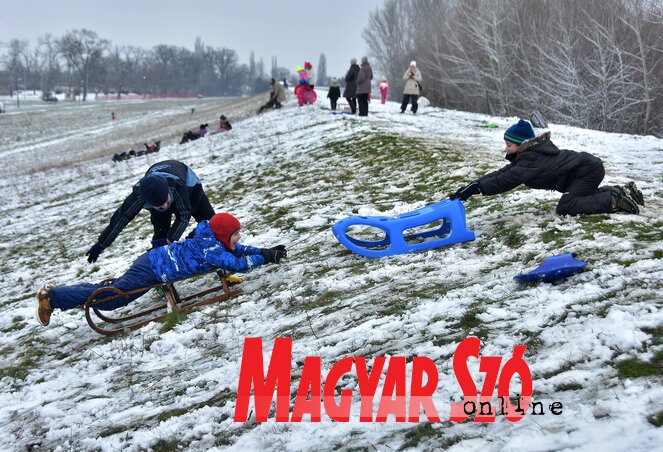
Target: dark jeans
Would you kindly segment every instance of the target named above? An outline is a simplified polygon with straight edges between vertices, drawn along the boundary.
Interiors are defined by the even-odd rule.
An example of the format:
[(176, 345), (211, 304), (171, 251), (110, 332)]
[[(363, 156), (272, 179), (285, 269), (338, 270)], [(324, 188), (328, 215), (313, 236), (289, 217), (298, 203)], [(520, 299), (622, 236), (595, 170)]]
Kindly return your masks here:
[(263, 106), (263, 109), (270, 108), (281, 108), (281, 104), (278, 102), (276, 97), (271, 97), (267, 103)]
[(364, 93), (366, 94), (359, 94), (357, 95), (357, 99), (359, 111), (359, 116), (367, 116), (368, 114), (368, 99), (369, 93)]
[[(203, 220), (210, 220), (215, 213), (206, 194), (201, 184), (194, 186), (190, 194), (190, 199), (191, 213), (197, 223)], [(165, 239), (171, 227), (172, 217), (172, 208), (164, 212), (159, 212), (154, 210), (150, 210), (151, 216), (150, 220), (154, 228), (154, 233), (153, 240), (161, 239)]]
[(333, 111), (335, 111), (337, 107), (337, 98), (330, 98), (330, 103), (332, 112)]
[(411, 101), (412, 103), (411, 112), (416, 113), (418, 109), (418, 105), (417, 101), (418, 99), (418, 95), (414, 95), (404, 94), (401, 106), (401, 113), (405, 112), (406, 109), (409, 102)]
[[(68, 286), (56, 287), (51, 290), (49, 296), (51, 307), (63, 310), (71, 309), (81, 305), (85, 304), (89, 296), (96, 290), (102, 287), (114, 287), (124, 291), (127, 291), (157, 284), (161, 282), (157, 277), (153, 270), (147, 253), (144, 253), (136, 259), (130, 268), (123, 275), (111, 282), (91, 284), (92, 283), (74, 285)], [(126, 305), (143, 295), (145, 291), (126, 298), (120, 298), (102, 303), (95, 306), (99, 309), (104, 310), (112, 310)], [(101, 297), (109, 296), (113, 294), (109, 291), (101, 294)]]
[(356, 114), (357, 110), (357, 98), (355, 97), (349, 97), (345, 99), (347, 100), (353, 114)]
[(565, 192), (559, 200), (556, 210), (559, 215), (567, 215), (608, 213), (612, 213), (611, 191), (610, 187), (604, 187), (598, 188), (605, 175), (605, 171), (602, 162), (597, 159), (579, 167), (571, 177)]

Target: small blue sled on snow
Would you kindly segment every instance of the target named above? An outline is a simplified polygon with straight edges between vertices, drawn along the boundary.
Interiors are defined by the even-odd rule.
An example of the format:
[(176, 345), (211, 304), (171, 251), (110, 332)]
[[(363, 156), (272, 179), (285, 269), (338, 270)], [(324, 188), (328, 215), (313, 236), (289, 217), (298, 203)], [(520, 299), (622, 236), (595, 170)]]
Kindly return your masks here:
[[(351, 251), (360, 255), (371, 258), (377, 258), (413, 252), (475, 240), (475, 235), (473, 231), (467, 229), (464, 206), (459, 199), (447, 199), (410, 212), (404, 213), (395, 217), (377, 216), (352, 216), (341, 220), (332, 226), (332, 232), (339, 242)], [(385, 236), (379, 240), (363, 240), (349, 236), (347, 232), (348, 228), (356, 225), (379, 229)], [(415, 230), (430, 224), (436, 224), (432, 228), (417, 232), (406, 234), (409, 230)], [(437, 237), (430, 240), (422, 240)]]
[(562, 255), (547, 257), (542, 264), (531, 272), (514, 276), (513, 279), (520, 283), (530, 283), (542, 281), (545, 282), (552, 282), (572, 275), (579, 272), (589, 264), (586, 262), (575, 259), (577, 253), (568, 253)]

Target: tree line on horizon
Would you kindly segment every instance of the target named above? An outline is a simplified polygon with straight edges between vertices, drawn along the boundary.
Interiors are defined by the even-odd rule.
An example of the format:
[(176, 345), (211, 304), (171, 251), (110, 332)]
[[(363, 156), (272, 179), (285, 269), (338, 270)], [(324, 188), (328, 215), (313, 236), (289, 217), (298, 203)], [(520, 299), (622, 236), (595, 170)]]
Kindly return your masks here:
[[(126, 93), (195, 93), (207, 96), (236, 96), (260, 92), (270, 89), (268, 79), (272, 77), (278, 80), (291, 79), (294, 75), (289, 69), (278, 66), (277, 57), (272, 57), (271, 67), (268, 71), (262, 58), (255, 59), (254, 52), (250, 53), (248, 64), (240, 64), (236, 50), (206, 46), (200, 38), (196, 38), (193, 50), (173, 45), (157, 45), (150, 49), (145, 49), (135, 46), (116, 46), (93, 31), (85, 29), (74, 29), (57, 38), (50, 34), (42, 35), (33, 46), (28, 40), (11, 39), (8, 43), (0, 43), (0, 91), (10, 95), (19, 90), (40, 90), (45, 93), (64, 88), (76, 92), (85, 101), (89, 93), (117, 94)], [(325, 58), (323, 53), (319, 61), (324, 62)]]
[(598, 130), (663, 136), (663, 0), (502, 0), (387, 0), (370, 15), (364, 36), (373, 58), (390, 82), (394, 99), (400, 96), (404, 82), (402, 78), (411, 60), (416, 60), (423, 76), (423, 94), (436, 106), (495, 115), (528, 117), (536, 109), (550, 121)]

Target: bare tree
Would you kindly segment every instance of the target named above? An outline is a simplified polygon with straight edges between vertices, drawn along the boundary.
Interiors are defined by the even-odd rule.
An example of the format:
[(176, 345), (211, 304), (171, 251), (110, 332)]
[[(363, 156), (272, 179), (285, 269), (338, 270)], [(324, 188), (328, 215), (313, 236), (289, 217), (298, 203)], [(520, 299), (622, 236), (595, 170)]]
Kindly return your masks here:
[(401, 77), (409, 59), (416, 59), (422, 71), (427, 96), (436, 105), (494, 114), (527, 116), (532, 110), (540, 110), (552, 120), (574, 123), (603, 130), (663, 134), (663, 72), (660, 67), (663, 50), (663, 2), (656, 0), (509, 0), (497, 2), (489, 0), (386, 0), (370, 17), (364, 35), (376, 64), (390, 79), (393, 92), (399, 92)]
[(50, 92), (54, 87), (54, 81), (60, 69), (58, 58), (58, 52), (56, 42), (51, 34), (48, 33), (38, 38), (38, 46), (43, 63), (41, 66), (41, 88), (43, 93)]
[(317, 70), (317, 78), (314, 85), (324, 86), (328, 86), (327, 66), (326, 61), (326, 57), (323, 52), (320, 56), (318, 65)]
[(368, 46), (371, 57), (376, 61), (376, 65), (390, 80), (391, 92), (402, 92), (404, 84), (402, 76), (410, 59), (416, 55), (416, 28), (411, 10), (411, 6), (416, 2), (412, 0), (387, 0), (382, 7), (377, 9), (369, 14), (369, 22), (363, 32), (363, 36)]
[(9, 74), (11, 83), (10, 88), (10, 94), (13, 95), (13, 91), (17, 91), (20, 89), (19, 84), (25, 68), (24, 62), (29, 43), (25, 40), (11, 39), (7, 45), (7, 52), (4, 58), (3, 65)]
[(91, 75), (95, 68), (99, 67), (103, 53), (109, 44), (109, 41), (100, 38), (95, 32), (85, 29), (74, 29), (63, 36), (58, 42), (58, 48), (60, 53), (66, 61), (69, 66), (77, 71), (81, 78), (83, 94), (83, 101), (86, 100)]
[(250, 51), (248, 73), (248, 78), (249, 82), (248, 82), (250, 93), (255, 94), (255, 83), (257, 76), (256, 71), (256, 67), (254, 51)]

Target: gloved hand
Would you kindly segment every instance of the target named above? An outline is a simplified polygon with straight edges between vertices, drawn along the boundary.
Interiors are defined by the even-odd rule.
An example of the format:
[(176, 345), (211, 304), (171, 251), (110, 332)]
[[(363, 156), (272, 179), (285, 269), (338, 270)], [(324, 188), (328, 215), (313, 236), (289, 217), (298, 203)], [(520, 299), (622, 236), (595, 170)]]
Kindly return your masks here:
[(163, 238), (158, 238), (160, 239), (155, 239), (151, 241), (153, 250), (154, 249), (159, 247), (168, 245), (168, 243), (167, 239)]
[(96, 262), (100, 254), (104, 251), (104, 247), (98, 242), (88, 250), (86, 254), (88, 262), (92, 263)]
[(287, 252), (283, 246), (283, 249), (279, 249), (267, 248), (261, 250), (261, 254), (264, 258), (266, 263), (274, 263), (278, 264), (281, 260), (287, 256)]
[(277, 250), (284, 251), (284, 256), (282, 257), (287, 257), (287, 253), (286, 246), (281, 244), (274, 247), (269, 248), (267, 249), (273, 250)]
[(475, 181), (459, 189), (453, 194), (448, 197), (451, 199), (460, 199), (461, 201), (465, 201), (475, 194), (481, 194), (480, 186), (478, 181)]

